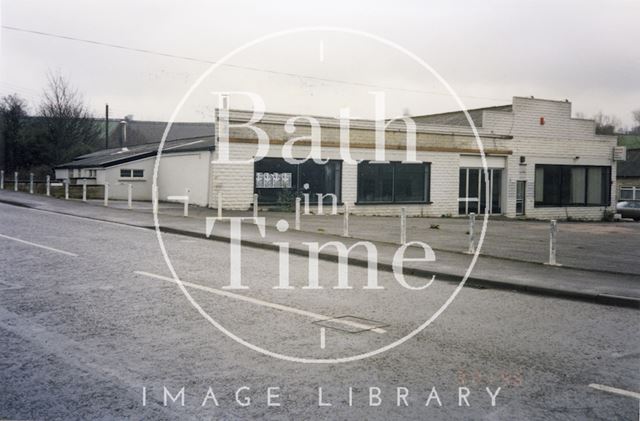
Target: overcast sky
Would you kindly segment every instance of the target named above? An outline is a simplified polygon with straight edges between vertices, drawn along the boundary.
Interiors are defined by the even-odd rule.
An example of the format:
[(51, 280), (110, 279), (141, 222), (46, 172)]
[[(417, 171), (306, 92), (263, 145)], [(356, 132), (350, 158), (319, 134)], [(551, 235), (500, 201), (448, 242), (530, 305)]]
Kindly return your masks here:
[[(35, 107), (46, 84), (47, 71), (61, 72), (81, 92), (97, 116), (102, 116), (107, 101), (115, 118), (132, 113), (136, 119), (167, 120), (186, 91), (211, 64), (246, 43), (274, 32), (305, 26), (326, 26), (350, 28), (378, 35), (409, 50), (431, 65), (454, 89), (468, 108), (510, 103), (512, 95), (571, 100), (574, 111), (590, 116), (599, 111), (618, 116), (626, 126), (631, 124), (631, 111), (640, 108), (640, 53), (637, 26), (640, 21), (640, 0), (587, 1), (399, 1), (386, 2), (333, 0), (317, 2), (285, 1), (139, 1), (1, 0), (0, 95), (16, 92)], [(258, 92), (265, 100), (268, 111), (336, 116), (340, 107), (350, 107), (353, 115), (370, 118), (374, 112), (372, 91), (384, 91), (387, 97), (387, 115), (435, 113), (458, 109), (446, 89), (434, 76), (405, 54), (370, 38), (346, 33), (313, 31), (276, 37), (243, 50), (214, 71), (197, 87), (179, 114), (179, 120), (209, 121), (216, 100), (211, 92), (229, 90)], [(198, 62), (17, 31), (6, 27), (30, 30), (203, 60)], [(248, 106), (247, 101), (231, 99), (233, 108)]]

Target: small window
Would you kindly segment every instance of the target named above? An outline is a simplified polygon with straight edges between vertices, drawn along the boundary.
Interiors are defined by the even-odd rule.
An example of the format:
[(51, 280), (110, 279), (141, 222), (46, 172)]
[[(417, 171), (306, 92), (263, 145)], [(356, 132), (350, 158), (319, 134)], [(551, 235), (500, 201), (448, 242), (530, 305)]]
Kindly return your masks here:
[(144, 170), (142, 169), (121, 169), (120, 172), (120, 177), (123, 178), (143, 178), (144, 176)]

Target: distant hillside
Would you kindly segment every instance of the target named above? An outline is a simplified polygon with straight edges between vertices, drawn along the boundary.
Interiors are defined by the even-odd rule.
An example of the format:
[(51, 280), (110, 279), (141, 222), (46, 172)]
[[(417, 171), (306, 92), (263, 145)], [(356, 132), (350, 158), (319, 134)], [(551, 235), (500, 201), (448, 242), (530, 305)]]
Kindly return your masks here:
[(640, 135), (619, 135), (618, 138), (618, 145), (621, 146), (626, 146), (628, 150), (629, 149), (633, 149), (640, 148)]

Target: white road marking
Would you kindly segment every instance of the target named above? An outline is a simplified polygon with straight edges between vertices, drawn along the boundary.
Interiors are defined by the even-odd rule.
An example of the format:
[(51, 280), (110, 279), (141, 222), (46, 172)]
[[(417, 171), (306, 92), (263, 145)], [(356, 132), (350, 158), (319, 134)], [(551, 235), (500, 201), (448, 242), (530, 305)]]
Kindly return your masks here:
[[(234, 293), (184, 281), (181, 282), (184, 286), (208, 292), (225, 297), (232, 298), (258, 305), (283, 311), (308, 317), (317, 320), (325, 320), (332, 317), (320, 314), (284, 305), (273, 303)], [(354, 322), (349, 320), (333, 319), (332, 322), (345, 325), (356, 328), (369, 330), (381, 334), (386, 333), (386, 330), (378, 328), (362, 323)], [(134, 273), (144, 276), (162, 280), (178, 284), (175, 279), (142, 271), (134, 271)]]
[(320, 329), (320, 345), (321, 349), (325, 349), (326, 342), (325, 337), (325, 329), (326, 328), (322, 327)]
[(59, 253), (75, 257), (78, 257), (78, 255), (74, 253), (69, 252), (54, 248), (39, 244), (31, 242), (17, 238), (8, 236), (6, 235), (0, 234), (0, 237), (19, 242), (25, 244), (40, 248)]
[(613, 387), (599, 384), (591, 383), (593, 384), (589, 384), (589, 387), (599, 390), (620, 395), (631, 397), (640, 400), (640, 393), (626, 390)]

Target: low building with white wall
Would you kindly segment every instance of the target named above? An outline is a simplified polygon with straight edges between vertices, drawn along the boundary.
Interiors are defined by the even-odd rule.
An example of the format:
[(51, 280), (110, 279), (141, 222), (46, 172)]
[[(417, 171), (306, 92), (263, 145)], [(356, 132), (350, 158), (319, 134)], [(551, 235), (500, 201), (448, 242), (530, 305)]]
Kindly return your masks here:
[[(152, 200), (153, 175), (159, 143), (120, 148), (109, 149), (78, 157), (73, 161), (55, 168), (56, 179), (76, 184), (109, 184), (109, 198), (117, 200), (126, 200), (128, 196), (128, 185), (132, 185), (132, 196), (134, 200)], [(164, 146), (158, 170), (158, 191), (160, 200), (165, 200), (169, 196), (183, 196), (189, 190), (190, 203), (206, 207), (209, 202), (208, 194), (209, 188), (207, 183), (214, 145), (212, 137), (196, 139), (186, 139), (167, 141)]]
[[(325, 165), (310, 161), (293, 166), (282, 158), (283, 147), (290, 147), (294, 159), (308, 158), (312, 148), (310, 140), (297, 138), (311, 135), (311, 124), (303, 119), (296, 119), (294, 133), (284, 131), (285, 123), (295, 116), (282, 114), (266, 114), (254, 125), (269, 135), (270, 147), (266, 157), (256, 162), (213, 164), (210, 175), (210, 205), (215, 207), (217, 193), (222, 191), (224, 208), (247, 209), (251, 206), (253, 193), (258, 193), (263, 204), (274, 204), (307, 193), (312, 201), (320, 194), (335, 194), (339, 203), (349, 205), (352, 213), (366, 215), (397, 214), (403, 206), (411, 216), (452, 216), (486, 212), (509, 217), (599, 219), (612, 207), (615, 194), (614, 136), (595, 135), (595, 121), (571, 118), (571, 102), (518, 97), (514, 97), (512, 104), (469, 111), (482, 144), (488, 171), (485, 175), (479, 146), (465, 114), (458, 112), (413, 117), (416, 127), (416, 163), (406, 163), (407, 125), (401, 120), (389, 122), (385, 134), (385, 163), (375, 163), (375, 121), (349, 120), (349, 155), (360, 163), (348, 163), (340, 150), (340, 120), (332, 118), (315, 117), (321, 128), (321, 158), (328, 161)], [(256, 155), (258, 142), (255, 130), (238, 125), (249, 120), (253, 113), (242, 111), (229, 111), (229, 147), (231, 161), (247, 161)]]
[[(571, 102), (519, 97), (514, 97), (511, 104), (468, 111), (480, 141), (462, 111), (413, 117), (415, 125), (415, 159), (407, 155), (407, 123), (401, 119), (384, 122), (384, 163), (376, 153), (376, 128), (380, 122), (356, 119), (342, 121), (334, 118), (265, 113), (252, 127), (241, 126), (253, 117), (253, 111), (228, 111), (228, 146), (230, 162), (220, 163), (221, 140), (213, 137), (170, 141), (165, 144), (158, 176), (159, 196), (161, 200), (170, 195), (185, 195), (185, 189), (190, 189), (190, 203), (218, 208), (218, 194), (222, 193), (224, 209), (246, 210), (252, 207), (254, 193), (258, 193), (261, 206), (290, 204), (296, 196), (307, 197), (311, 203), (331, 203), (334, 197), (340, 206), (348, 204), (351, 213), (363, 215), (397, 215), (402, 207), (412, 216), (456, 216), (484, 212), (505, 217), (599, 219), (612, 210), (615, 197), (616, 166), (613, 153), (616, 142), (615, 136), (595, 135), (595, 121), (571, 118)], [(81, 157), (56, 169), (56, 178), (74, 181), (90, 178), (97, 184), (109, 183), (112, 198), (126, 199), (126, 185), (131, 182), (135, 200), (151, 200), (151, 178), (158, 144), (103, 151)], [(306, 159), (314, 149), (309, 137), (313, 128), (309, 121), (317, 122), (320, 133), (320, 164)], [(255, 160), (258, 149), (257, 128), (269, 136), (269, 149), (262, 159)], [(299, 163), (287, 162), (282, 155), (286, 148)], [(288, 121), (295, 130), (284, 130)], [(481, 151), (487, 168), (485, 173)]]

